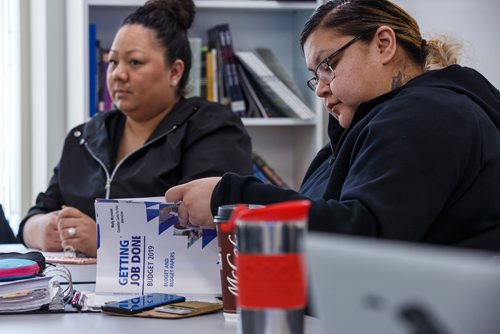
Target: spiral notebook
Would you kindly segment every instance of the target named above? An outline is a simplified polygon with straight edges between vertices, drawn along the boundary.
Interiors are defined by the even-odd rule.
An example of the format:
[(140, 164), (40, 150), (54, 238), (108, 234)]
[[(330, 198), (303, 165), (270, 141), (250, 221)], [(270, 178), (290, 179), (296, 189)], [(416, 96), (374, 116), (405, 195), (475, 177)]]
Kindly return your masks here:
[(306, 241), (306, 250), (311, 272), (312, 297), (314, 313), (318, 314), (324, 328), (323, 333), (351, 334), (357, 333), (412, 334), (466, 334), (475, 333), (488, 334), (499, 333), (500, 325), (500, 263), (493, 261), (490, 253), (475, 252), (442, 247), (341, 236), (329, 234), (310, 233)]

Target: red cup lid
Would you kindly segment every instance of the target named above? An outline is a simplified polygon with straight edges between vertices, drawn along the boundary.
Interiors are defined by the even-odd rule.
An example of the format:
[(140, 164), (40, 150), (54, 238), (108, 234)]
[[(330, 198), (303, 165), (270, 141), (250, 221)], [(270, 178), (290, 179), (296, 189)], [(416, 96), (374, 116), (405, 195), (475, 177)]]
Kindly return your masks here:
[(294, 201), (290, 201), (269, 205), (263, 208), (253, 209), (246, 209), (235, 211), (231, 217), (231, 221), (236, 219), (239, 221), (243, 220), (246, 221), (258, 222), (273, 221), (286, 222), (291, 221), (306, 220), (307, 218), (309, 209), (311, 205), (311, 202), (307, 200), (296, 200)]

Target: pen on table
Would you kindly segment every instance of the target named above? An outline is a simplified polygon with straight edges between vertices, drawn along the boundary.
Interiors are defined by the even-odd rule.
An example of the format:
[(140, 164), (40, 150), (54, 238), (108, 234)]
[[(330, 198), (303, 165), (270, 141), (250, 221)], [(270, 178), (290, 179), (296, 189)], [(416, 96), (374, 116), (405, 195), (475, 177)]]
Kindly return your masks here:
[(76, 290), (75, 291), (73, 297), (71, 301), (71, 305), (75, 307), (76, 307), (81, 297), (81, 292)]
[(64, 298), (64, 302), (67, 303), (71, 304), (73, 298), (75, 293), (76, 293), (77, 290), (73, 290), (65, 297)]
[(74, 306), (78, 309), (77, 310), (81, 311), (85, 304), (87, 297), (84, 293), (80, 293), (80, 297), (76, 305)]

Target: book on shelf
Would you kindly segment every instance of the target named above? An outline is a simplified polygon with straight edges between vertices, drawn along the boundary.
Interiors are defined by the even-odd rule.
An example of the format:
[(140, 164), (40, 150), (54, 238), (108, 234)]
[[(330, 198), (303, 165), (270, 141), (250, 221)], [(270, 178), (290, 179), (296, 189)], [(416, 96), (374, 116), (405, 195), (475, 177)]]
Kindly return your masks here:
[(101, 48), (100, 51), (100, 62), (98, 68), (100, 69), (99, 74), (100, 72), (99, 79), (98, 96), (99, 103), (98, 112), (104, 112), (111, 111), (113, 108), (113, 104), (112, 99), (107, 86), (107, 72), (109, 64), (109, 51)]
[(213, 50), (208, 49), (205, 54), (206, 58), (206, 68), (205, 66), (206, 72), (206, 100), (213, 102), (218, 102), (216, 87), (215, 89), (216, 73), (214, 67), (214, 54)]
[(240, 116), (244, 116), (246, 110), (246, 106), (238, 76), (235, 59), (231, 34), (230, 29), (228, 24), (219, 24), (208, 30), (209, 42), (209, 47), (217, 50), (218, 55), (219, 77), (220, 78), (219, 85), (219, 95), (222, 96), (221, 102), (228, 104), (232, 110)]
[(252, 169), (253, 175), (263, 182), (264, 183), (268, 184), (272, 184), (271, 182), (260, 169), (255, 163), (252, 163)]
[(281, 113), (293, 118), (297, 118), (303, 120), (309, 120), (314, 118), (315, 114), (291, 89), (287, 87), (255, 53), (251, 51), (237, 51), (236, 56), (240, 62), (252, 77), (262, 91), (279, 111)]
[(282, 82), (298, 97), (303, 101), (305, 100), (303, 95), (301, 91), (289, 73), (281, 63), (271, 49), (262, 47), (254, 48), (257, 55)]
[(255, 118), (288, 117), (285, 115), (280, 113), (278, 108), (276, 108), (266, 95), (262, 91), (262, 90), (252, 77), (239, 62), (237, 65), (237, 69), (240, 79), (244, 95), (247, 105), (247, 111), (244, 117)]
[(217, 31), (212, 28), (207, 31), (208, 37), (208, 47), (211, 51), (213, 56), (213, 64), (214, 86), (214, 91), (216, 102), (227, 105), (229, 104), (228, 101), (227, 93), (223, 84), (224, 80), (223, 66), (222, 51), (219, 40)]
[(95, 203), (98, 236), (96, 293), (119, 293), (142, 294), (153, 292), (198, 294), (220, 294), (220, 281), (217, 236), (216, 231), (189, 225), (185, 227), (180, 225), (177, 216), (178, 204), (165, 202), (163, 197), (120, 199), (97, 199)]
[(220, 71), (221, 66), (220, 66), (218, 58), (219, 51), (213, 47), (210, 51), (212, 56), (211, 57), (211, 66), (212, 75), (210, 80), (213, 84), (212, 87), (212, 91), (213, 101), (216, 102), (224, 103), (224, 96), (220, 88), (220, 81), (222, 77)]
[(238, 64), (237, 69), (240, 78), (244, 97), (246, 98), (247, 108), (245, 115), (245, 117), (253, 118), (255, 117), (268, 118), (269, 116), (266, 110), (253, 85), (250, 81), (240, 64)]
[(200, 37), (190, 37), (189, 42), (192, 56), (191, 59), (191, 67), (189, 75), (188, 88), (188, 92), (187, 97), (201, 96), (201, 88), (202, 66), (202, 50), (201, 52), (202, 45), (202, 41)]
[(208, 47), (212, 54), (212, 64), (214, 91), (215, 101), (225, 105), (229, 104), (226, 87), (224, 85), (226, 80), (226, 85), (227, 83), (227, 79), (225, 80), (223, 68), (222, 49), (219, 40), (218, 31), (214, 28), (212, 28), (207, 31), (208, 39)]
[(97, 38), (96, 24), (89, 24), (88, 28), (89, 42), (88, 46), (89, 58), (89, 117), (95, 115), (98, 110), (98, 91), (99, 73), (98, 69), (99, 59), (99, 42)]
[(208, 49), (206, 46), (202, 46), (200, 50), (201, 65), (200, 70), (201, 74), (200, 81), (200, 97), (201, 97), (208, 100), (207, 95), (207, 55)]
[[(279, 187), (286, 189), (291, 189), (275, 170), (258, 154), (254, 151), (252, 159), (254, 166), (256, 166), (258, 170), (262, 173), (265, 179), (262, 181), (266, 183), (265, 178), (272, 184)], [(254, 171), (254, 175), (259, 178), (259, 173), (255, 174), (255, 169)]]
[(93, 117), (96, 113), (101, 112), (109, 111), (113, 109), (112, 97), (110, 96), (107, 84), (107, 72), (109, 64), (108, 58), (109, 56), (109, 50), (102, 47), (97, 35), (96, 24), (89, 24), (89, 112), (89, 117)]

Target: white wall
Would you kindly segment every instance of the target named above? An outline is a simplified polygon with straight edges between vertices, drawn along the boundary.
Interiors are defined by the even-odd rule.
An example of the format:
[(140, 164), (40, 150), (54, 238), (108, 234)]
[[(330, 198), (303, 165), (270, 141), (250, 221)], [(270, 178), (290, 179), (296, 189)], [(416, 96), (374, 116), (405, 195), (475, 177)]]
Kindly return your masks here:
[[(53, 168), (59, 160), (66, 131), (66, 104), (65, 59), (65, 41), (64, 0), (30, 0), (29, 5), (30, 29), (29, 35), (30, 45), (29, 49), (30, 59), (30, 90), (31, 94), (30, 109), (30, 124), (23, 124), (24, 127), (29, 126), (31, 130), (31, 147), (22, 149), (29, 151), (31, 156), (31, 206), (37, 193), (46, 189)], [(23, 203), (23, 207), (27, 204)]]
[(491, 81), (496, 87), (500, 89), (500, 64), (498, 60), (500, 56), (500, 1), (496, 0), (410, 0), (393, 0), (415, 18), (419, 24), (423, 37), (427, 39), (434, 34), (446, 34), (464, 43), (465, 58), (462, 64), (475, 68)]

